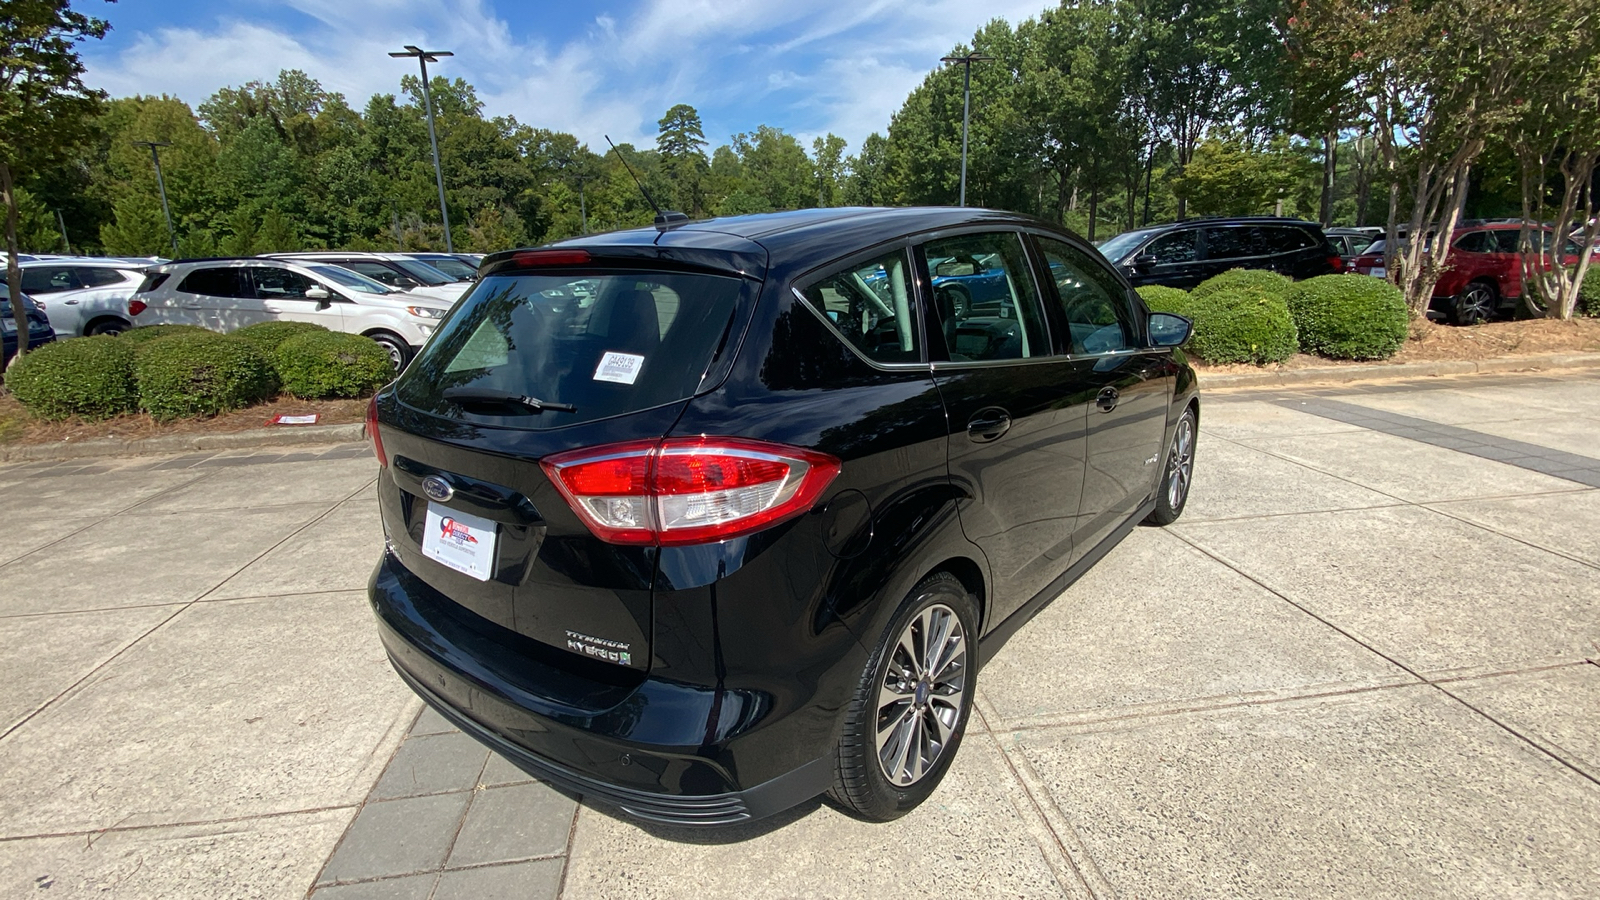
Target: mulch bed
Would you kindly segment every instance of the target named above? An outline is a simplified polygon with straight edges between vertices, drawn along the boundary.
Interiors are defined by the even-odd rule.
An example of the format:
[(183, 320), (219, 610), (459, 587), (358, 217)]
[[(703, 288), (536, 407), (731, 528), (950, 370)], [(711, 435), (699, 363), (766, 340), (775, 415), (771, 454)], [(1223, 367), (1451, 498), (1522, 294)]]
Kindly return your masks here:
[(25, 445), (80, 442), (93, 439), (120, 438), (129, 440), (176, 434), (217, 434), (264, 430), (290, 430), (299, 426), (269, 425), (269, 421), (279, 415), (319, 414), (318, 426), (363, 422), (368, 402), (364, 399), (308, 401), (284, 397), (255, 406), (222, 414), (210, 419), (185, 419), (162, 423), (145, 414), (131, 414), (94, 422), (71, 419), (60, 422), (49, 422), (33, 419), (10, 394), (0, 395), (0, 444)]
[(1476, 360), (1547, 353), (1600, 352), (1600, 318), (1577, 318), (1570, 320), (1536, 319), (1488, 323), (1476, 326), (1462, 327), (1423, 322), (1412, 323), (1410, 337), (1394, 357), (1380, 361), (1333, 360), (1300, 353), (1276, 366), (1260, 367), (1247, 364), (1212, 365), (1192, 359), (1198, 370), (1217, 373), (1238, 373), (1293, 370), (1315, 367), (1392, 364), (1454, 360)]

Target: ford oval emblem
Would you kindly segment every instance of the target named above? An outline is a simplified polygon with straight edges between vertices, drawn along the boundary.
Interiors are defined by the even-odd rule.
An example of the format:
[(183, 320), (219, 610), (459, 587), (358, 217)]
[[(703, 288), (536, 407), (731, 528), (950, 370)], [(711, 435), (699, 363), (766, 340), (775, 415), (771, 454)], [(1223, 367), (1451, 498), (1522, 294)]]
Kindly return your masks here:
[(454, 489), (445, 479), (437, 475), (430, 475), (425, 478), (422, 483), (423, 492), (432, 500), (445, 503), (453, 497)]

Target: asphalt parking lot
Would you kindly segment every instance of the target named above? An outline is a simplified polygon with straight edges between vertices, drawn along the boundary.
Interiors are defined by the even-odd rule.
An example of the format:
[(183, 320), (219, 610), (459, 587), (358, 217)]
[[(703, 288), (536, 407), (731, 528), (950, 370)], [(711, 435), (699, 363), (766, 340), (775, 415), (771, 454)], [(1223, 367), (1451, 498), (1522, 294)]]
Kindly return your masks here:
[(925, 897), (1589, 897), (1600, 878), (1600, 375), (1467, 378), (1369, 387), (1205, 394), (1194, 493), (1182, 521), (1168, 529), (1140, 528), (1021, 632), (980, 676), (977, 715), (952, 773), (927, 805), (891, 826), (858, 823), (820, 800), (745, 828), (699, 833), (640, 825), (530, 779), (426, 712), (386, 666), (362, 592), (380, 543), (371, 458), (362, 447), (0, 467), (0, 737), (0, 897), (524, 898)]

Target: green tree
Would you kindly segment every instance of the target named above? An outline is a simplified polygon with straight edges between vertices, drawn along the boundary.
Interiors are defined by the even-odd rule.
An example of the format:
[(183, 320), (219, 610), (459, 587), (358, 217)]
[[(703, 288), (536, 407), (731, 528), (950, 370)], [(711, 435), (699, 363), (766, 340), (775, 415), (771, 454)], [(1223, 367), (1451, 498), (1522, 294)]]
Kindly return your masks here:
[(1262, 148), (1250, 147), (1242, 134), (1232, 133), (1206, 140), (1200, 144), (1184, 173), (1175, 183), (1176, 194), (1198, 215), (1260, 215), (1279, 214), (1278, 203), (1282, 204), (1281, 214), (1296, 216), (1310, 215), (1316, 166), (1304, 151), (1293, 147), (1287, 134), (1275, 136)]
[(813, 165), (817, 187), (817, 206), (822, 207), (831, 207), (839, 205), (848, 176), (847, 164), (844, 155), (847, 144), (843, 138), (830, 133), (823, 137), (816, 137), (813, 142)]
[(803, 147), (795, 137), (778, 128), (761, 124), (754, 132), (734, 135), (732, 146), (739, 160), (743, 183), (741, 203), (754, 208), (746, 208), (743, 212), (760, 212), (806, 208), (814, 205), (812, 164)]
[(130, 195), (119, 200), (114, 204), (112, 221), (101, 226), (100, 238), (106, 252), (114, 255), (137, 256), (154, 256), (170, 250), (169, 238), (158, 200), (140, 195)]
[(475, 214), (467, 226), (467, 240), (463, 243), (468, 252), (489, 253), (526, 246), (528, 242), (520, 218), (497, 207), (486, 207)]
[(850, 158), (845, 165), (849, 173), (845, 186), (844, 197), (846, 204), (858, 206), (884, 206), (891, 202), (887, 189), (887, 139), (880, 133), (874, 132), (865, 139), (859, 152)]
[(103, 98), (103, 93), (87, 87), (81, 79), (84, 69), (75, 46), (87, 38), (103, 39), (109, 24), (71, 10), (67, 0), (7, 0), (5, 14), (0, 17), (0, 199), (4, 204), (8, 294), (18, 323), (19, 345), (16, 360), (26, 353), (28, 332), (21, 310), (21, 274), (18, 243), (19, 215), (15, 173), (51, 165), (88, 139), (91, 121)]
[(673, 191), (670, 202), (676, 208), (696, 218), (703, 214), (705, 205), (704, 183), (709, 171), (709, 162), (703, 149), (707, 146), (700, 117), (695, 107), (686, 104), (676, 104), (658, 122), (657, 152), (661, 155), (664, 174), (672, 181)]

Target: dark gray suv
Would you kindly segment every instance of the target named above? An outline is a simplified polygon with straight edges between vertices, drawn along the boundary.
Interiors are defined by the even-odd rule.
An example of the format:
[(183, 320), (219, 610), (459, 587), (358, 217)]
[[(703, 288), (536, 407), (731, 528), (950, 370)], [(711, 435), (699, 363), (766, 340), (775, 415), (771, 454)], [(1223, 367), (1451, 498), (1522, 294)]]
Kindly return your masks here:
[(1188, 290), (1210, 277), (1232, 269), (1260, 269), (1274, 271), (1297, 280), (1342, 271), (1340, 255), (1317, 223), (1275, 216), (1201, 219), (1150, 227), (1117, 235), (1100, 245), (1100, 252), (1136, 285), (1156, 284)]

